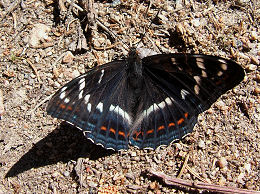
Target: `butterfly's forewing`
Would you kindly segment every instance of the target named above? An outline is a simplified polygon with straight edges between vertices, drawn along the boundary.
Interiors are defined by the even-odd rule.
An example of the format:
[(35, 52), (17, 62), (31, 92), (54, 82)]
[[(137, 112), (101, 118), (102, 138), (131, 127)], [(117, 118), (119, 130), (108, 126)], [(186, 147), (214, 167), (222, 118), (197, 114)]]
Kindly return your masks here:
[(79, 128), (82, 129), (86, 137), (92, 140), (95, 144), (100, 144), (106, 148), (109, 148), (117, 150), (128, 148), (128, 137), (131, 119), (128, 108), (129, 106), (125, 96), (128, 92), (126, 73), (124, 61), (116, 61), (100, 66), (76, 78), (61, 88), (52, 98), (47, 108), (47, 113), (55, 117), (66, 121), (73, 124)]
[(238, 84), (244, 77), (244, 70), (235, 62), (218, 57), (204, 55), (166, 54), (164, 55), (154, 55), (143, 59), (144, 72), (143, 73), (145, 85), (143, 95), (140, 101), (144, 101), (139, 106), (137, 121), (133, 128), (132, 137), (130, 141), (133, 145), (142, 148), (155, 148), (161, 145), (167, 145), (174, 140), (181, 139), (185, 134), (190, 133), (196, 123), (198, 114), (204, 111), (225, 92)]

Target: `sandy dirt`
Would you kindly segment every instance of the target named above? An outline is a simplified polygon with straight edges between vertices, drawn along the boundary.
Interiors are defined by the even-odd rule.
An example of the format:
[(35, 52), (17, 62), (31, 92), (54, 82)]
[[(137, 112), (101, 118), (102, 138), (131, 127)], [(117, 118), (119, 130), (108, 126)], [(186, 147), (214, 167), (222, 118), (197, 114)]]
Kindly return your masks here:
[[(202, 181), (214, 184), (260, 191), (260, 100), (259, 96), (260, 86), (259, 60), (260, 56), (260, 1), (255, 0), (209, 1), (190, 0), (180, 1), (166, 1), (156, 0), (151, 3), (147, 1), (113, 1), (95, 1), (95, 9), (99, 23), (91, 35), (85, 33), (86, 16), (79, 13), (78, 8), (65, 3), (64, 7), (56, 1), (49, 0), (43, 1), (16, 1), (0, 0), (0, 114), (2, 114), (0, 122), (0, 193), (97, 193), (105, 189), (109, 190), (113, 193), (187, 193), (192, 192), (187, 188), (169, 186), (159, 179), (152, 177), (146, 170), (151, 169), (176, 177), (191, 181)], [(127, 47), (139, 41), (141, 34), (146, 28), (146, 33), (142, 46), (163, 53), (197, 53), (214, 55), (234, 60), (246, 70), (246, 77), (238, 86), (224, 94), (206, 111), (200, 115), (192, 133), (180, 141), (154, 151), (140, 150), (132, 147), (127, 151), (121, 153), (106, 150), (92, 143), (84, 137), (81, 131), (61, 121), (48, 116), (45, 110), (50, 96), (68, 81), (96, 66), (127, 56)], [(181, 171), (186, 158), (188, 166)], [(84, 7), (79, 2), (75, 1), (77, 5)], [(160, 14), (155, 17), (160, 8)]]

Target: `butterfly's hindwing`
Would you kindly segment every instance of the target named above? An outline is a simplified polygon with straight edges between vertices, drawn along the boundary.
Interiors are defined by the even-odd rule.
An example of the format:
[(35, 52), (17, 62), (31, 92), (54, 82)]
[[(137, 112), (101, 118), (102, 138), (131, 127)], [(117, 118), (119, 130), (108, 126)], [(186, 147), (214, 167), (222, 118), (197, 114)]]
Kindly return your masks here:
[[(170, 91), (158, 84), (146, 74), (145, 77), (145, 85), (142, 97), (140, 100), (142, 102), (139, 107), (138, 115), (134, 126), (132, 127), (133, 131), (132, 137), (130, 140), (131, 144), (140, 148), (150, 148), (154, 149), (161, 145), (167, 145), (174, 140), (178, 140), (179, 139), (191, 131), (196, 122), (196, 118), (189, 112), (189, 108), (184, 106), (178, 102), (179, 98), (174, 95), (170, 95)], [(181, 92), (176, 89), (176, 93)]]

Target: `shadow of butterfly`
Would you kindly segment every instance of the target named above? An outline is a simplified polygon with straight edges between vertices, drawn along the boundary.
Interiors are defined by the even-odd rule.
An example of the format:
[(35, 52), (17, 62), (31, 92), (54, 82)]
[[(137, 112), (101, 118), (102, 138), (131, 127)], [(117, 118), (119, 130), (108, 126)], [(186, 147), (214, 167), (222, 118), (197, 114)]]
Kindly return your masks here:
[(198, 114), (206, 110), (224, 93), (240, 83), (244, 77), (244, 72), (243, 68), (233, 61), (214, 56), (204, 55), (182, 54), (159, 54), (141, 58), (136, 49), (131, 49), (127, 59), (115, 61), (96, 67), (84, 74), (72, 80), (57, 91), (50, 101), (47, 107), (47, 113), (54, 117), (64, 120), (72, 124), (81, 129), (86, 137), (96, 144), (108, 149), (119, 150), (123, 150), (128, 149), (129, 144), (141, 148), (154, 149), (163, 145), (168, 145), (173, 141), (181, 139), (187, 134), (191, 132), (197, 121)]

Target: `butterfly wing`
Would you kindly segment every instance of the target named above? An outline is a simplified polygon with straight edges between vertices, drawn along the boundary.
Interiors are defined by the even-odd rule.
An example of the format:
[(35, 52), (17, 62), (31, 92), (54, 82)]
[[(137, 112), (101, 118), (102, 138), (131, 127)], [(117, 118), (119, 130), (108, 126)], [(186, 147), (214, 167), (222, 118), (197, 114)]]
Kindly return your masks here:
[(129, 89), (127, 86), (126, 70), (124, 61), (115, 61), (98, 67), (74, 79), (61, 88), (52, 98), (49, 103), (47, 109), (47, 113), (54, 117), (64, 120), (83, 130), (85, 136), (96, 144), (99, 144), (108, 149), (110, 148), (115, 150), (128, 149), (128, 137), (131, 120), (128, 110), (129, 99), (124, 97), (127, 95)]
[(140, 105), (139, 106), (137, 119), (133, 127), (130, 140), (131, 144), (140, 148), (150, 148), (154, 149), (161, 145), (166, 145), (175, 140), (180, 139), (185, 135), (191, 132), (197, 121), (198, 114), (206, 110), (224, 93), (235, 86), (244, 79), (244, 71), (237, 63), (219, 57), (203, 55), (175, 54), (164, 54), (147, 57), (143, 59), (144, 72), (143, 73), (145, 85)]

